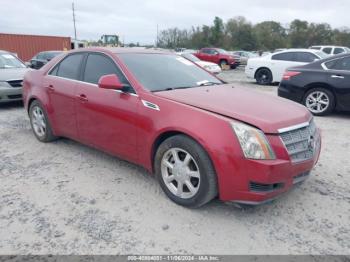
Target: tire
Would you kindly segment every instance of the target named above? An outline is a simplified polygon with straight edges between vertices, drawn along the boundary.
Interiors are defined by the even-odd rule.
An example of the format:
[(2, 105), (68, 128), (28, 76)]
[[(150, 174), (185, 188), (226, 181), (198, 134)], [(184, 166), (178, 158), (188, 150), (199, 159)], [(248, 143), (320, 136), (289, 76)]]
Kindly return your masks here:
[[(165, 140), (158, 148), (155, 157), (154, 163), (156, 176), (161, 187), (167, 196), (175, 203), (186, 207), (197, 208), (207, 203), (217, 196), (217, 180), (215, 171), (210, 158), (202, 146), (192, 139), (184, 135), (176, 135)], [(173, 154), (176, 154), (178, 159), (176, 162)], [(192, 190), (187, 186), (190, 182), (192, 186)], [(173, 166), (172, 168), (168, 166), (169, 162)], [(186, 159), (188, 159), (193, 158), (188, 161), (186, 165)]]
[(228, 64), (229, 63), (225, 60), (221, 60), (219, 65), (221, 68), (222, 69), (226, 69), (226, 68)]
[(41, 103), (37, 100), (36, 100), (31, 103), (30, 107), (29, 112), (30, 121), (33, 132), (36, 138), (41, 142), (50, 142), (55, 140), (59, 137), (54, 136), (52, 130), (51, 126), (48, 119), (47, 114), (44, 108)]
[(272, 82), (272, 74), (270, 70), (266, 68), (262, 68), (257, 71), (255, 76), (256, 82), (260, 85), (270, 85)]
[(304, 97), (303, 101), (303, 105), (305, 105), (312, 114), (318, 116), (324, 116), (329, 114), (334, 110), (335, 106), (335, 98), (332, 92), (324, 88), (314, 88), (310, 90), (309, 90)]

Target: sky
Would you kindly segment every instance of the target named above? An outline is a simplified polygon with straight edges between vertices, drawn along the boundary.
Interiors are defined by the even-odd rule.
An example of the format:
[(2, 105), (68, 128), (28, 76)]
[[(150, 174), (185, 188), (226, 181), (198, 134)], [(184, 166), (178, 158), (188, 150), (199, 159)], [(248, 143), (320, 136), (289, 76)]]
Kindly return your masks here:
[[(97, 40), (104, 34), (118, 34), (124, 43), (137, 42), (144, 44), (154, 44), (156, 37), (158, 24), (159, 31), (171, 27), (188, 28), (205, 24), (210, 25), (216, 15), (225, 21), (236, 16), (243, 16), (254, 24), (268, 20), (274, 20), (286, 25), (296, 18), (318, 23), (329, 23), (333, 27), (350, 27), (350, 0), (335, 0), (331, 1), (309, 0), (295, 0), (291, 1), (273, 0), (164, 0), (74, 0), (76, 15), (77, 37), (82, 40)], [(0, 33), (36, 34), (43, 35), (74, 36), (72, 13), (72, 0), (0, 0)]]

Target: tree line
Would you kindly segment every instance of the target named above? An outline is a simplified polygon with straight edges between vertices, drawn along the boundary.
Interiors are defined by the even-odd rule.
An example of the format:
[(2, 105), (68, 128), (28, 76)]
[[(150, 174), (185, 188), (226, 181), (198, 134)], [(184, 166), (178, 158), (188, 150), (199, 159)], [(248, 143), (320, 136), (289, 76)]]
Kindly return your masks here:
[(157, 46), (165, 48), (178, 48), (199, 49), (205, 47), (218, 47), (230, 50), (248, 50), (246, 51), (259, 50), (269, 51), (281, 48), (307, 48), (313, 45), (331, 45), (350, 46), (350, 29), (345, 27), (333, 29), (328, 23), (311, 23), (297, 19), (291, 22), (288, 26), (284, 26), (280, 23), (275, 21), (265, 21), (257, 24), (253, 24), (244, 17), (240, 16), (228, 20), (226, 23), (219, 17), (215, 17), (212, 25), (206, 25), (194, 27), (187, 29), (171, 28), (161, 31), (157, 40)]

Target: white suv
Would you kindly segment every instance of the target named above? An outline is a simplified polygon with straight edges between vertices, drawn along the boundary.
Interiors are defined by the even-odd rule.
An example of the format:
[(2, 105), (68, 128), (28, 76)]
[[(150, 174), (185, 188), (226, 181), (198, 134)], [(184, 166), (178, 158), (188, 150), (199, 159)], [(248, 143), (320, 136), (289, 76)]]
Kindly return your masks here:
[(327, 54), (332, 55), (334, 55), (344, 53), (350, 53), (350, 49), (348, 47), (338, 46), (311, 46), (310, 49), (318, 50), (322, 51)]

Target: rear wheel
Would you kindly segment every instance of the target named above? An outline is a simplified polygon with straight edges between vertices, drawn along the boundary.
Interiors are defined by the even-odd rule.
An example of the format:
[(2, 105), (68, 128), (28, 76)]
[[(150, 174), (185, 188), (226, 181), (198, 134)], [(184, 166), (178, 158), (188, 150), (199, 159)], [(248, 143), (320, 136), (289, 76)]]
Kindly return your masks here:
[(324, 88), (314, 88), (307, 92), (304, 98), (303, 103), (309, 110), (312, 113), (317, 116), (321, 116), (329, 114), (334, 110), (335, 104), (335, 99), (333, 93), (328, 90)]
[(33, 130), (34, 134), (39, 141), (44, 142), (49, 142), (57, 139), (57, 137), (53, 135), (53, 133), (46, 113), (44, 109), (44, 108), (39, 101), (36, 100), (31, 103), (29, 111), (30, 122)]
[(272, 74), (270, 70), (266, 68), (262, 68), (258, 70), (255, 77), (258, 84), (261, 85), (268, 85), (272, 83)]
[(155, 159), (155, 167), (156, 175), (161, 186), (166, 195), (173, 201), (178, 204), (188, 207), (198, 207), (207, 203), (217, 195), (217, 184), (216, 175), (210, 159), (208, 155), (200, 145), (189, 137), (182, 135), (176, 135), (164, 141), (158, 148)]

